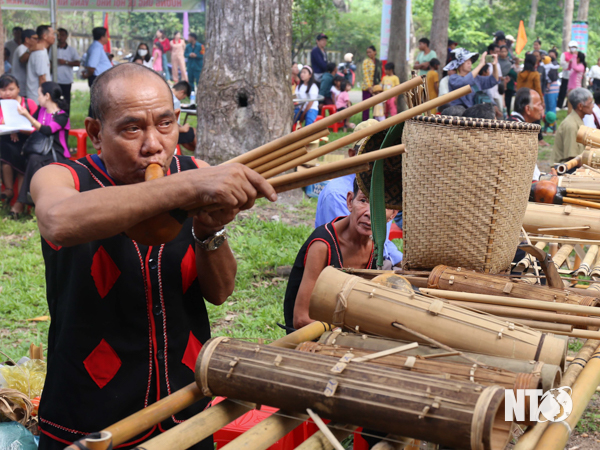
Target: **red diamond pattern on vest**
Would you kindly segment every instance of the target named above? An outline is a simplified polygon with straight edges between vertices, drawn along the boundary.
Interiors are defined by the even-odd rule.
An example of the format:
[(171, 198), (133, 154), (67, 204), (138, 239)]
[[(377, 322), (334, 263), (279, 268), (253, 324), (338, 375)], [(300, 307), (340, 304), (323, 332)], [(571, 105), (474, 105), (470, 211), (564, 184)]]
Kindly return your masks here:
[(181, 264), (182, 284), (183, 292), (185, 295), (186, 292), (197, 277), (196, 259), (194, 250), (191, 245), (190, 245), (187, 251), (182, 260)]
[(192, 370), (194, 373), (197, 358), (202, 348), (202, 345), (199, 340), (195, 337), (191, 331), (190, 332), (188, 342), (182, 361), (182, 363)]
[(121, 274), (121, 272), (104, 248), (101, 245), (94, 255), (91, 269), (91, 273), (96, 287), (101, 298), (105, 297), (113, 286)]
[(105, 339), (102, 339), (100, 343), (88, 356), (83, 362), (86, 369), (91, 377), (101, 389), (112, 380), (118, 371), (122, 364), (120, 359), (112, 347), (107, 343)]

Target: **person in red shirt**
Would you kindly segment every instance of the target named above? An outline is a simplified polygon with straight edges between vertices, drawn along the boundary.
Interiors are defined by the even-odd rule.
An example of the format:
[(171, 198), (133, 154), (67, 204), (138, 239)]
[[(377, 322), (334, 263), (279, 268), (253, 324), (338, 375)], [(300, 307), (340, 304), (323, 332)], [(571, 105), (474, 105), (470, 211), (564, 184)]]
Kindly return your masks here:
[(169, 71), (168, 66), (167, 52), (171, 51), (171, 45), (169, 40), (166, 36), (165, 31), (160, 29), (156, 31), (156, 35), (154, 43), (159, 43), (162, 47), (162, 65), (165, 79), (168, 81), (171, 81), (171, 76)]

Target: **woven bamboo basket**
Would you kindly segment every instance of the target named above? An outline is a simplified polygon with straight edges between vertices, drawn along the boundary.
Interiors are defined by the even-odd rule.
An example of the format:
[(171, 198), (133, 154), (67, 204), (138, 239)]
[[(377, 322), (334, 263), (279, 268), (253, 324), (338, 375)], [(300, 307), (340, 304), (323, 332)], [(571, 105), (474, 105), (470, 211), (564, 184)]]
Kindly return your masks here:
[(403, 158), (403, 205), (404, 267), (429, 269), (441, 264), (472, 269), (487, 273), (499, 273), (509, 268), (519, 242), (520, 229), (526, 209), (533, 171), (537, 158), (537, 135), (541, 127), (534, 124), (443, 116), (420, 116), (406, 123), (403, 138), (407, 151)]

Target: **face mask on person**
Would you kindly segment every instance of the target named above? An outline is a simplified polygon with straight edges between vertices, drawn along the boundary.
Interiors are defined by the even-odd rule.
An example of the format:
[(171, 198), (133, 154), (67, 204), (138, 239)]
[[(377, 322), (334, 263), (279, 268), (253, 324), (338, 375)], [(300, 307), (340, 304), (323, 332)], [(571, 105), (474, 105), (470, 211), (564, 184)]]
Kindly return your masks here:
[(138, 54), (143, 57), (144, 57), (148, 54), (148, 50), (143, 49), (139, 49), (141, 50), (138, 50)]

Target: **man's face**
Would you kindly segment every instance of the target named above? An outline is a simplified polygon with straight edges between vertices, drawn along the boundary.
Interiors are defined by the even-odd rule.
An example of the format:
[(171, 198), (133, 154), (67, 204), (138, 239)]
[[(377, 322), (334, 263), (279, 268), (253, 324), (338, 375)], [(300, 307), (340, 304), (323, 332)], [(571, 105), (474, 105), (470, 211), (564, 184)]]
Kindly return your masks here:
[(541, 55), (539, 51), (534, 51), (533, 54), (536, 58), (536, 62), (539, 63), (541, 59)]
[(499, 54), (499, 47), (495, 46), (497, 47), (493, 47), (492, 51), (489, 53), (490, 55)]
[(421, 42), (419, 42), (418, 45), (419, 50), (423, 51), (426, 50), (427, 46), (425, 43)]
[(68, 38), (67, 32), (61, 31), (59, 32), (58, 33), (58, 41), (59, 45), (64, 45), (66, 42)]
[(14, 40), (18, 42), (19, 41), (21, 41), (21, 30), (17, 29), (14, 29), (12, 32)]
[(542, 103), (541, 99), (538, 93), (534, 90), (530, 90), (531, 101), (529, 105), (525, 107), (527, 116), (525, 121), (531, 123), (542, 119), (544, 109)]
[(541, 47), (542, 46), (538, 43), (540, 42), (535, 41), (533, 44), (533, 46), (534, 50), (539, 51)]
[(157, 77), (151, 74), (136, 73), (132, 75), (123, 75), (107, 85), (105, 104), (111, 105), (107, 110), (99, 133), (93, 139), (95, 147), (101, 150), (101, 157), (105, 164), (109, 175), (122, 184), (130, 184), (144, 181), (145, 169), (151, 163), (160, 164), (166, 173), (174, 153), (179, 135), (176, 115), (173, 109), (172, 91)]
[(456, 43), (452, 43), (449, 48), (452, 50), (455, 50), (458, 44)]
[(106, 45), (108, 43), (109, 39), (107, 34), (105, 34), (99, 41), (102, 45)]
[(190, 36), (188, 39), (189, 41), (192, 45), (193, 46), (195, 45), (197, 41), (196, 40), (194, 37)]
[(499, 52), (499, 57), (502, 59), (506, 59), (508, 56), (508, 49), (506, 48), (501, 48)]
[(497, 41), (497, 44), (500, 46), (506, 45), (506, 41), (505, 39), (501, 39)]
[(594, 113), (593, 112), (593, 108), (594, 102), (592, 96), (582, 103), (578, 105), (578, 109), (580, 109), (585, 115)]
[(53, 45), (56, 39), (56, 33), (54, 29), (50, 28), (49, 27), (48, 31), (44, 37), (44, 39), (49, 46)]
[(327, 39), (323, 38), (317, 41), (317, 45), (322, 49), (324, 49), (326, 47), (327, 43)]

